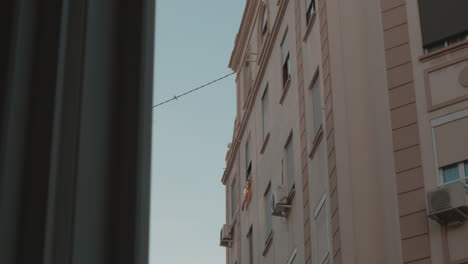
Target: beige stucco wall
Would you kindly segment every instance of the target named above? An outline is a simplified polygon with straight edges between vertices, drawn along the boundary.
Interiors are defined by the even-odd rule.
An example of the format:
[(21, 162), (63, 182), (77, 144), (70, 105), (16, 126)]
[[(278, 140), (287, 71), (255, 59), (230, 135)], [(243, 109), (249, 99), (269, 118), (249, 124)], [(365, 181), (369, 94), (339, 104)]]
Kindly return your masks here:
[[(455, 97), (461, 97), (468, 94), (468, 89), (462, 88), (458, 81), (458, 77), (462, 69), (462, 64), (465, 68), (468, 62), (463, 59), (468, 58), (468, 48), (466, 45), (460, 49), (452, 52), (448, 54), (422, 61), (424, 53), (422, 46), (421, 34), (417, 1), (408, 1), (407, 9), (408, 17), (408, 25), (410, 36), (413, 63), (413, 69), (415, 80), (415, 88), (417, 100), (418, 119), (420, 120), (420, 136), (422, 151), (422, 160), (424, 175), (425, 189), (428, 191), (437, 188), (439, 184), (437, 163), (433, 139), (433, 132), (430, 121), (468, 108), (468, 101), (453, 101)], [(429, 221), (429, 227), (432, 259), (433, 263), (464, 263), (468, 262), (468, 229), (467, 224), (459, 228), (449, 228), (447, 236), (445, 230), (440, 225), (433, 221)], [(441, 108), (433, 110), (431, 109), (432, 105), (447, 102), (453, 100)], [(434, 68), (440, 68), (431, 74), (426, 72)]]
[[(468, 64), (468, 44), (447, 54), (432, 58), (423, 55), (417, 1), (387, 0), (317, 0), (326, 12), (316, 17), (308, 37), (303, 36), (307, 30), (304, 16), (296, 20), (294, 8), (298, 3), (302, 14), (306, 13), (304, 1), (268, 0), (269, 34), (273, 34), (282, 3), (287, 3), (282, 23), (276, 25), (278, 31), (272, 43), (272, 53), (267, 55), (265, 69), (260, 68), (262, 46), (258, 44), (259, 3), (251, 5), (252, 22), (248, 28), (244, 18), (241, 30), (249, 32), (243, 43), (236, 43), (236, 48), (245, 47), (233, 55), (237, 64), (230, 66), (238, 70), (238, 127), (234, 135), (239, 141), (231, 154), (233, 162), (225, 176), (227, 209), (230, 205), (230, 185), (235, 176), (239, 186), (239, 209), (242, 189), (245, 185), (245, 143), (249, 137), (253, 164), (253, 198), (247, 211), (237, 214), (234, 247), (227, 249), (227, 263), (248, 263), (247, 233), (253, 225), (255, 263), (285, 263), (293, 250), (297, 249), (296, 263), (305, 263), (305, 219), (310, 218), (312, 256), (311, 263), (316, 263), (314, 255), (316, 246), (313, 213), (323, 194), (327, 194), (327, 208), (338, 208), (338, 220), (332, 224), (332, 212), (328, 211), (329, 224), (339, 229), (339, 236), (330, 235), (328, 243), (332, 254), (336, 254), (335, 263), (363, 264), (386, 263), (465, 263), (468, 259), (468, 225), (446, 230), (436, 223), (426, 219), (426, 192), (438, 187), (439, 181), (431, 121), (468, 108), (468, 90), (455, 80)], [(261, 256), (265, 246), (265, 203), (264, 192), (271, 180), (272, 186), (281, 185), (285, 143), (292, 130), (296, 172), (296, 191), (291, 215), (287, 218), (273, 217), (273, 243), (266, 256)], [(308, 193), (302, 193), (301, 149), (305, 148), (309, 154), (313, 147), (312, 110), (310, 84), (317, 70), (331, 77), (331, 103), (326, 104), (324, 75), (318, 74), (322, 98), (324, 137), (321, 141), (313, 158), (307, 159)], [(291, 84), (283, 102), (279, 103), (283, 93), (281, 70), (282, 64), (280, 42), (287, 27), (291, 59)], [(268, 82), (269, 89), (269, 112), (270, 138), (263, 154), (261, 150), (263, 145), (261, 96)], [(251, 95), (254, 99), (251, 111), (244, 104), (245, 90), (241, 79), (245, 58), (252, 59), (250, 65), (254, 87)], [(298, 102), (300, 86), (304, 89), (306, 146), (301, 145), (300, 134), (301, 126)], [(336, 161), (336, 201), (331, 197), (329, 169)], [(303, 202), (309, 200), (310, 210), (304, 211)], [(303, 76), (295, 73), (302, 62)], [(329, 130), (333, 130), (333, 137), (326, 137)], [(418, 182), (419, 175), (423, 175), (423, 183)], [(329, 155), (332, 147), (336, 156)], [(226, 223), (233, 223), (229, 215)], [(329, 112), (334, 118), (327, 119)], [(297, 20), (302, 24), (296, 28)]]

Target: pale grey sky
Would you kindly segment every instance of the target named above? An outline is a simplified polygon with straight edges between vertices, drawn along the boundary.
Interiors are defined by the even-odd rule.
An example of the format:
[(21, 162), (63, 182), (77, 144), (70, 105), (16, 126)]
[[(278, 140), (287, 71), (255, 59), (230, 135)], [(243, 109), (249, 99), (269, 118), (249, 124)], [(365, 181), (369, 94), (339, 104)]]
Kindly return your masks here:
[[(152, 209), (150, 252), (150, 264), (218, 264), (225, 263), (225, 250), (219, 246), (219, 231), (225, 220), (225, 200), (224, 187), (220, 181), (225, 165), (224, 159), (228, 144), (231, 139), (235, 110), (235, 75), (211, 86), (154, 110), (153, 136)], [(157, 0), (157, 18), (155, 82), (155, 103), (162, 101), (231, 72), (227, 66), (246, 0), (207, 0), (189, 1)]]

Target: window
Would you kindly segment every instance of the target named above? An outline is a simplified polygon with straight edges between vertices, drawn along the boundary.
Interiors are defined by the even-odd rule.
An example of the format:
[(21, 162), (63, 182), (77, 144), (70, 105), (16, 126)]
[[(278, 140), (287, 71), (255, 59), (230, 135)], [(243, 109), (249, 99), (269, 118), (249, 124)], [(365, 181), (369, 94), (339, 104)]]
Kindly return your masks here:
[(297, 249), (294, 249), (294, 250), (288, 260), (287, 264), (294, 264), (295, 262), (296, 257), (297, 253)]
[(465, 161), (445, 166), (440, 169), (440, 171), (442, 178), (443, 184), (453, 183), (454, 182), (465, 181), (466, 184), (468, 184), (468, 160)]
[(308, 25), (310, 21), (313, 13), (315, 12), (315, 0), (305, 0), (307, 10), (306, 13), (306, 21)]
[(263, 4), (262, 13), (262, 24), (261, 28), (262, 36), (263, 36), (267, 33), (268, 29), (268, 11), (267, 6), (264, 2)]
[(263, 138), (265, 141), (269, 132), (269, 106), (268, 87), (268, 83), (263, 94), (262, 99), (262, 126), (263, 134)]
[(272, 232), (272, 198), (271, 185), (270, 185), (265, 195), (265, 243), (268, 240)]
[(316, 263), (323, 264), (328, 263), (329, 255), (329, 236), (327, 216), (327, 208), (326, 204), (327, 198), (326, 192), (322, 197), (322, 198), (317, 207), (314, 211), (315, 227), (315, 235), (317, 252), (316, 253)]
[(231, 185), (231, 217), (233, 220), (236, 214), (237, 208), (237, 196), (236, 181), (234, 180)]
[(246, 178), (248, 179), (250, 175), (252, 167), (252, 164), (250, 154), (250, 138), (246, 141), (245, 146), (245, 152), (246, 170)]
[(464, 0), (453, 0), (449, 1), (433, 0), (419, 0), (419, 7), (423, 45), (426, 53), (435, 51), (435, 50), (446, 47), (454, 43), (465, 40), (467, 39), (468, 27), (468, 19), (466, 19), (466, 10), (468, 10), (468, 1)]
[(293, 142), (292, 138), (292, 134), (291, 133), (288, 140), (285, 148), (286, 156), (286, 172), (287, 176), (288, 190), (290, 191), (292, 190), (294, 186), (295, 176), (295, 169), (294, 162), (295, 164), (294, 155)]
[(447, 47), (458, 42), (465, 41), (463, 40), (468, 40), (468, 32), (463, 32), (465, 33), (458, 34), (436, 42), (426, 45), (424, 51), (426, 53), (430, 53)]
[[(244, 65), (243, 72), (243, 76), (244, 94), (244, 106), (246, 105), (249, 93), (251, 88), (252, 82), (251, 71), (249, 61), (247, 60)], [(249, 48), (248, 51), (246, 52), (249, 52)]]
[(319, 85), (318, 74), (316, 74), (316, 78), (315, 76), (311, 87), (312, 101), (313, 121), (313, 125), (314, 135), (318, 135), (317, 134), (322, 124), (322, 115), (321, 98), (320, 87)]
[(283, 39), (281, 45), (282, 55), (283, 65), (282, 69), (283, 83), (283, 87), (285, 87), (290, 78), (291, 73), (290, 64), (290, 57), (288, 44), (287, 35), (287, 29), (283, 37)]
[(249, 258), (248, 256), (249, 262), (247, 263), (252, 264), (254, 263), (254, 259), (253, 238), (253, 232), (252, 227), (251, 227), (247, 236), (248, 241), (249, 253)]

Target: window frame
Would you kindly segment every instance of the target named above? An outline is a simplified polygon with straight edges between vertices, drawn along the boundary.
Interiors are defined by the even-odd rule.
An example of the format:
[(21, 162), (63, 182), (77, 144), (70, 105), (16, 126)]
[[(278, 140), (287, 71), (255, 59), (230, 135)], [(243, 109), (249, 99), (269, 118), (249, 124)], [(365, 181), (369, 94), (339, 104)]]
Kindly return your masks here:
[(251, 176), (252, 172), (252, 168), (253, 164), (251, 154), (251, 136), (249, 135), (246, 140), (244, 148), (245, 148), (245, 159), (246, 165), (245, 163), (246, 180), (248, 180)]
[[(310, 92), (311, 96), (312, 112), (312, 128), (314, 136), (313, 138), (314, 138), (318, 135), (323, 124), (322, 102), (323, 102), (322, 98), (322, 94), (320, 82), (320, 78), (318, 70), (317, 70), (313, 78), (310, 86), (309, 87)], [(316, 119), (320, 119), (318, 124)], [(318, 102), (317, 100), (316, 102), (317, 98), (318, 96)]]
[[(466, 171), (466, 167), (468, 167), (468, 160), (463, 160), (465, 161), (461, 161), (444, 166), (440, 168), (439, 169), (439, 180), (442, 186), (451, 184), (459, 182), (463, 183), (468, 186), (468, 171)], [(445, 168), (454, 166), (455, 165), (456, 165), (458, 173), (458, 178), (457, 180), (449, 181), (445, 182), (444, 174), (444, 170)]]
[[(328, 199), (328, 194), (326, 191), (322, 196), (321, 200), (320, 201), (314, 210), (314, 223), (315, 243), (317, 248), (316, 251), (316, 263), (320, 264), (329, 263), (326, 261), (329, 261), (330, 257), (330, 238), (329, 236), (330, 228), (328, 224), (328, 207), (327, 203)], [(327, 251), (325, 255), (319, 259), (320, 258), (318, 250), (319, 240), (317, 234), (319, 234), (318, 229), (317, 220), (322, 210), (323, 210), (325, 217), (324, 227), (326, 231), (326, 245)], [(319, 241), (322, 242), (323, 244), (323, 241)]]
[(248, 246), (248, 262), (249, 264), (253, 264), (254, 262), (254, 249), (253, 232), (253, 226), (250, 226), (249, 231), (247, 234)]
[(264, 210), (265, 216), (265, 244), (268, 244), (268, 242), (273, 232), (273, 227), (272, 222), (273, 218), (272, 213), (273, 212), (271, 207), (272, 199), (271, 183), (270, 181), (265, 192), (264, 196), (265, 212)]
[(270, 131), (269, 127), (270, 117), (270, 105), (269, 84), (267, 83), (261, 98), (262, 116), (262, 132), (263, 140), (264, 142), (267, 138)]
[(288, 260), (287, 264), (293, 264), (296, 259), (297, 255), (297, 248), (295, 248), (288, 259)]
[[(284, 90), (287, 86), (287, 85), (291, 78), (291, 65), (290, 50), (288, 36), (288, 28), (286, 28), (282, 38), (281, 44), (280, 46), (281, 50), (282, 66), (282, 70), (283, 88)], [(285, 51), (286, 48), (286, 53)]]
[[(437, 156), (437, 148), (435, 132), (435, 128), (442, 125), (468, 117), (468, 109), (464, 109), (459, 111), (449, 114), (441, 116), (430, 121), (431, 129), (432, 133), (432, 137), (433, 153), (435, 160), (434, 168), (435, 172), (434, 172), (437, 179), (437, 183), (439, 187), (452, 183), (457, 182), (457, 181), (450, 182), (445, 184), (443, 178), (443, 173), (442, 168), (447, 166), (440, 167)], [(468, 160), (461, 160), (463, 161), (458, 161), (451, 164), (447, 165), (448, 166), (452, 165), (456, 163), (462, 163), (468, 161)], [(461, 178), (460, 182), (464, 180)]]
[[(305, 0), (306, 14), (305, 19), (306, 17), (306, 25), (309, 25), (312, 19), (314, 12), (316, 12), (316, 5), (315, 0)], [(310, 1), (309, 5), (307, 5), (307, 2)]]
[[(296, 169), (295, 158), (294, 147), (293, 136), (293, 132), (291, 131), (286, 142), (284, 146), (284, 156), (286, 160), (286, 181), (288, 189), (288, 192), (291, 193), (295, 188), (295, 179)], [(290, 153), (292, 157), (291, 156), (290, 158), (288, 153)], [(290, 173), (290, 168), (292, 171), (292, 173)], [(289, 148), (290, 152), (288, 150)]]
[(236, 177), (235, 177), (232, 182), (230, 188), (231, 186), (231, 218), (233, 223), (236, 218), (237, 216), (238, 206), (238, 200), (237, 186), (237, 182)]
[(261, 21), (260, 26), (260, 31), (262, 38), (265, 37), (269, 30), (268, 23), (269, 18), (268, 9), (267, 3), (264, 1), (262, 1)]
[[(249, 96), (252, 89), (252, 70), (250, 66), (250, 61), (246, 58), (244, 61), (242, 71), (242, 82), (244, 97), (244, 103), (243, 101), (244, 109), (247, 105)], [(248, 53), (250, 52), (250, 48), (249, 47), (247, 51)]]

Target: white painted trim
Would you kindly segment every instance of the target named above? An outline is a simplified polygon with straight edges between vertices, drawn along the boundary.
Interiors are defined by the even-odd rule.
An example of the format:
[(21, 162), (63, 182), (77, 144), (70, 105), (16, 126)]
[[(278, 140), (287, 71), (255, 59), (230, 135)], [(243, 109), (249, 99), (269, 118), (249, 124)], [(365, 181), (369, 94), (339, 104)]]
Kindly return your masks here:
[(431, 126), (434, 127), (435, 127), (454, 121), (468, 116), (468, 109), (465, 109), (451, 114), (450, 114), (431, 120)]

